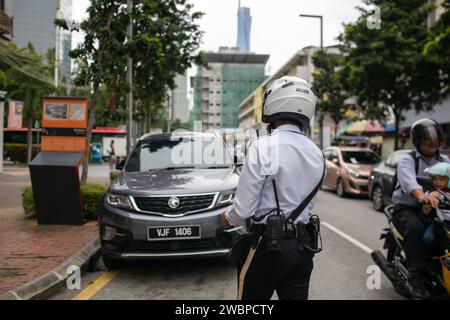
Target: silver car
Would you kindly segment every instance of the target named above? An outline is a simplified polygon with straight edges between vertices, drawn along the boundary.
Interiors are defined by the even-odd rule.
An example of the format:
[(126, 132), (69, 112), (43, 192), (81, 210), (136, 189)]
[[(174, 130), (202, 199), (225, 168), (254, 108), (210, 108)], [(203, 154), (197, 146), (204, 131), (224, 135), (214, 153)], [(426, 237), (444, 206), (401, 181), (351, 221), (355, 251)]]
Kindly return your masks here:
[(117, 269), (123, 260), (194, 256), (219, 256), (228, 254), (233, 240), (239, 233), (246, 232), (246, 226), (241, 226), (225, 229), (221, 225), (219, 215), (232, 204), (238, 181), (240, 168), (239, 160), (231, 156), (222, 139), (213, 133), (186, 133), (180, 134), (156, 134), (143, 136), (137, 143), (129, 157), (116, 166), (122, 173), (111, 184), (103, 198), (99, 220), (99, 229), (101, 240), (101, 252), (106, 268)]

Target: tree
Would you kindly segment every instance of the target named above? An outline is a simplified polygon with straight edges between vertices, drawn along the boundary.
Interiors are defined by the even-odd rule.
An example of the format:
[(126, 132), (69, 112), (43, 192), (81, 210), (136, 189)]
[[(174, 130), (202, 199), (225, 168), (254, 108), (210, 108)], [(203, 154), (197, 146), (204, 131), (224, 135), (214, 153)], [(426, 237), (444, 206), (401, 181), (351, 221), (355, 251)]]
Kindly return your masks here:
[(338, 37), (345, 44), (345, 59), (343, 73), (347, 89), (358, 98), (358, 106), (368, 118), (384, 118), (388, 108), (392, 108), (395, 118), (396, 135), (395, 140), (395, 149), (398, 149), (398, 141), (399, 125), (404, 111), (413, 108), (417, 111), (430, 110), (437, 100), (442, 84), (440, 80), (437, 63), (423, 54), (423, 48), (430, 35), (426, 20), (431, 8), (425, 0), (363, 0), (365, 4), (369, 6), (377, 5), (382, 13), (380, 29), (368, 29), (367, 20), (372, 13), (369, 9), (359, 8), (361, 15), (355, 23), (345, 25), (345, 32)]
[[(9, 52), (3, 56), (3, 62), (7, 61), (11, 64), (2, 64), (5, 67), (6, 85), (9, 97), (23, 101), (24, 105), (23, 116), (26, 122), (27, 128), (27, 163), (31, 163), (32, 149), (32, 128), (35, 120), (40, 119), (41, 111), (41, 97), (60, 92), (44, 79), (51, 79), (53, 72), (52, 66), (43, 62), (45, 57), (37, 54), (30, 43), (27, 47), (19, 49), (12, 45), (7, 49), (3, 48)], [(51, 50), (46, 57), (47, 61), (51, 60)], [(37, 79), (35, 75), (40, 75)]]
[[(92, 87), (91, 105), (87, 132), (88, 146), (91, 140), (92, 129), (95, 122), (96, 108), (99, 90), (103, 88), (109, 92), (108, 105), (112, 110), (116, 107), (116, 103), (122, 99), (129, 90), (126, 84), (126, 64), (129, 54), (133, 59), (133, 94), (139, 100), (136, 105), (145, 107), (150, 105), (161, 104), (168, 89), (173, 87), (175, 74), (180, 73), (187, 69), (195, 58), (192, 54), (199, 46), (201, 34), (195, 21), (202, 15), (196, 12), (191, 13), (192, 5), (185, 0), (133, 0), (133, 39), (127, 39), (127, 27), (129, 20), (126, 4), (126, 0), (115, 1), (107, 0), (92, 0), (88, 12), (88, 18), (82, 22), (79, 28), (85, 32), (84, 41), (75, 49), (71, 51), (70, 56), (78, 61), (79, 65), (74, 84)], [(65, 29), (79, 30), (77, 26), (71, 28), (66, 20), (55, 20), (56, 24)], [(88, 167), (86, 159), (83, 165), (81, 182), (86, 183)]]
[(314, 87), (321, 98), (318, 102), (316, 110), (319, 116), (319, 123), (323, 123), (324, 116), (327, 114), (332, 118), (335, 124), (334, 129), (335, 137), (337, 133), (339, 122), (345, 118), (345, 113), (348, 108), (345, 104), (345, 100), (349, 97), (345, 93), (343, 83), (342, 76), (339, 70), (343, 63), (343, 56), (339, 54), (329, 54), (322, 50), (320, 50), (313, 55), (313, 62), (316, 70), (313, 76)]
[(434, 26), (432, 27), (430, 37), (424, 48), (424, 54), (435, 61), (439, 66), (441, 73), (441, 80), (444, 84), (441, 97), (446, 97), (450, 92), (450, 20), (450, 0), (445, 0), (442, 4), (444, 11)]

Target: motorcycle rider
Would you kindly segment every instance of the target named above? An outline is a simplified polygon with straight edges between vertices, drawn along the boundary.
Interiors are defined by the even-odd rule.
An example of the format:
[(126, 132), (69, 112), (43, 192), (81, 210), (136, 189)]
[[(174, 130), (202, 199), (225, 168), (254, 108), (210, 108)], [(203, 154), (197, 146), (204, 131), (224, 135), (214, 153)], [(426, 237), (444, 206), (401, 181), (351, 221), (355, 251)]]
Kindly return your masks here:
[(444, 137), (442, 130), (436, 120), (424, 118), (417, 121), (412, 125), (410, 134), (415, 150), (414, 157), (409, 155), (405, 156), (399, 163), (397, 169), (397, 180), (392, 197), (392, 201), (394, 205), (393, 222), (402, 234), (404, 238), (403, 245), (407, 261), (409, 275), (408, 282), (408, 288), (412, 299), (428, 299), (430, 296), (425, 287), (425, 283), (423, 275), (426, 271), (426, 259), (427, 257), (423, 240), (423, 236), (427, 227), (431, 222), (431, 217), (419, 211), (419, 203), (428, 204), (435, 208), (439, 205), (439, 198), (434, 194), (425, 194), (423, 188), (417, 181), (417, 177), (425, 176), (424, 171), (429, 167), (434, 165), (439, 162), (450, 162), (448, 157), (439, 153), (439, 149), (443, 141)]

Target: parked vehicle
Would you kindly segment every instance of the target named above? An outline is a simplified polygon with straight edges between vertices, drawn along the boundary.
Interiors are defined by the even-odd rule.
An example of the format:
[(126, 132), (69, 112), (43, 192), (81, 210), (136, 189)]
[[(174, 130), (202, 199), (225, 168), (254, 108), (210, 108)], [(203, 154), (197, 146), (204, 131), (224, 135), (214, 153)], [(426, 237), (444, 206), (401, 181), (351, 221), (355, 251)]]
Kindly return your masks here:
[(322, 150), (326, 159), (327, 173), (324, 182), (326, 186), (336, 190), (336, 192), (339, 197), (343, 197), (348, 194), (357, 195), (368, 195), (368, 188), (369, 176), (373, 166), (381, 160), (379, 156), (368, 148), (346, 147), (329, 147)]
[[(119, 267), (122, 260), (170, 257), (203, 256), (213, 256), (228, 255), (232, 241), (238, 234), (247, 231), (244, 225), (223, 230), (219, 215), (232, 204), (239, 177), (239, 164), (233, 162), (222, 139), (213, 133), (183, 133), (181, 134), (159, 134), (147, 135), (139, 140), (129, 157), (116, 166), (123, 171), (110, 186), (103, 199), (99, 221), (99, 228), (102, 249), (101, 253), (107, 268), (114, 269)], [(219, 163), (210, 163), (206, 156), (211, 153), (212, 149), (224, 159)], [(184, 157), (182, 164), (177, 157)]]
[(378, 211), (382, 211), (387, 205), (391, 204), (391, 195), (393, 179), (399, 162), (404, 156), (412, 151), (408, 149), (401, 149), (403, 150), (398, 150), (392, 153), (387, 159), (382, 161), (375, 166), (372, 171), (369, 178), (369, 198), (371, 199), (374, 209)]

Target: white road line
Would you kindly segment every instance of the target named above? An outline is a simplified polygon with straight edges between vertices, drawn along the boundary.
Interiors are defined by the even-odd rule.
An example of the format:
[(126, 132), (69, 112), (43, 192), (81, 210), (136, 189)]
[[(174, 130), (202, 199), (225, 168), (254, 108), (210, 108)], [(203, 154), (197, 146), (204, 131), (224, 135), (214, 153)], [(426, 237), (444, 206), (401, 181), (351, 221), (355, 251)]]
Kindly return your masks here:
[(333, 226), (326, 222), (322, 221), (321, 224), (329, 229), (355, 245), (369, 254), (371, 254), (373, 250), (359, 241), (350, 236), (342, 231)]

